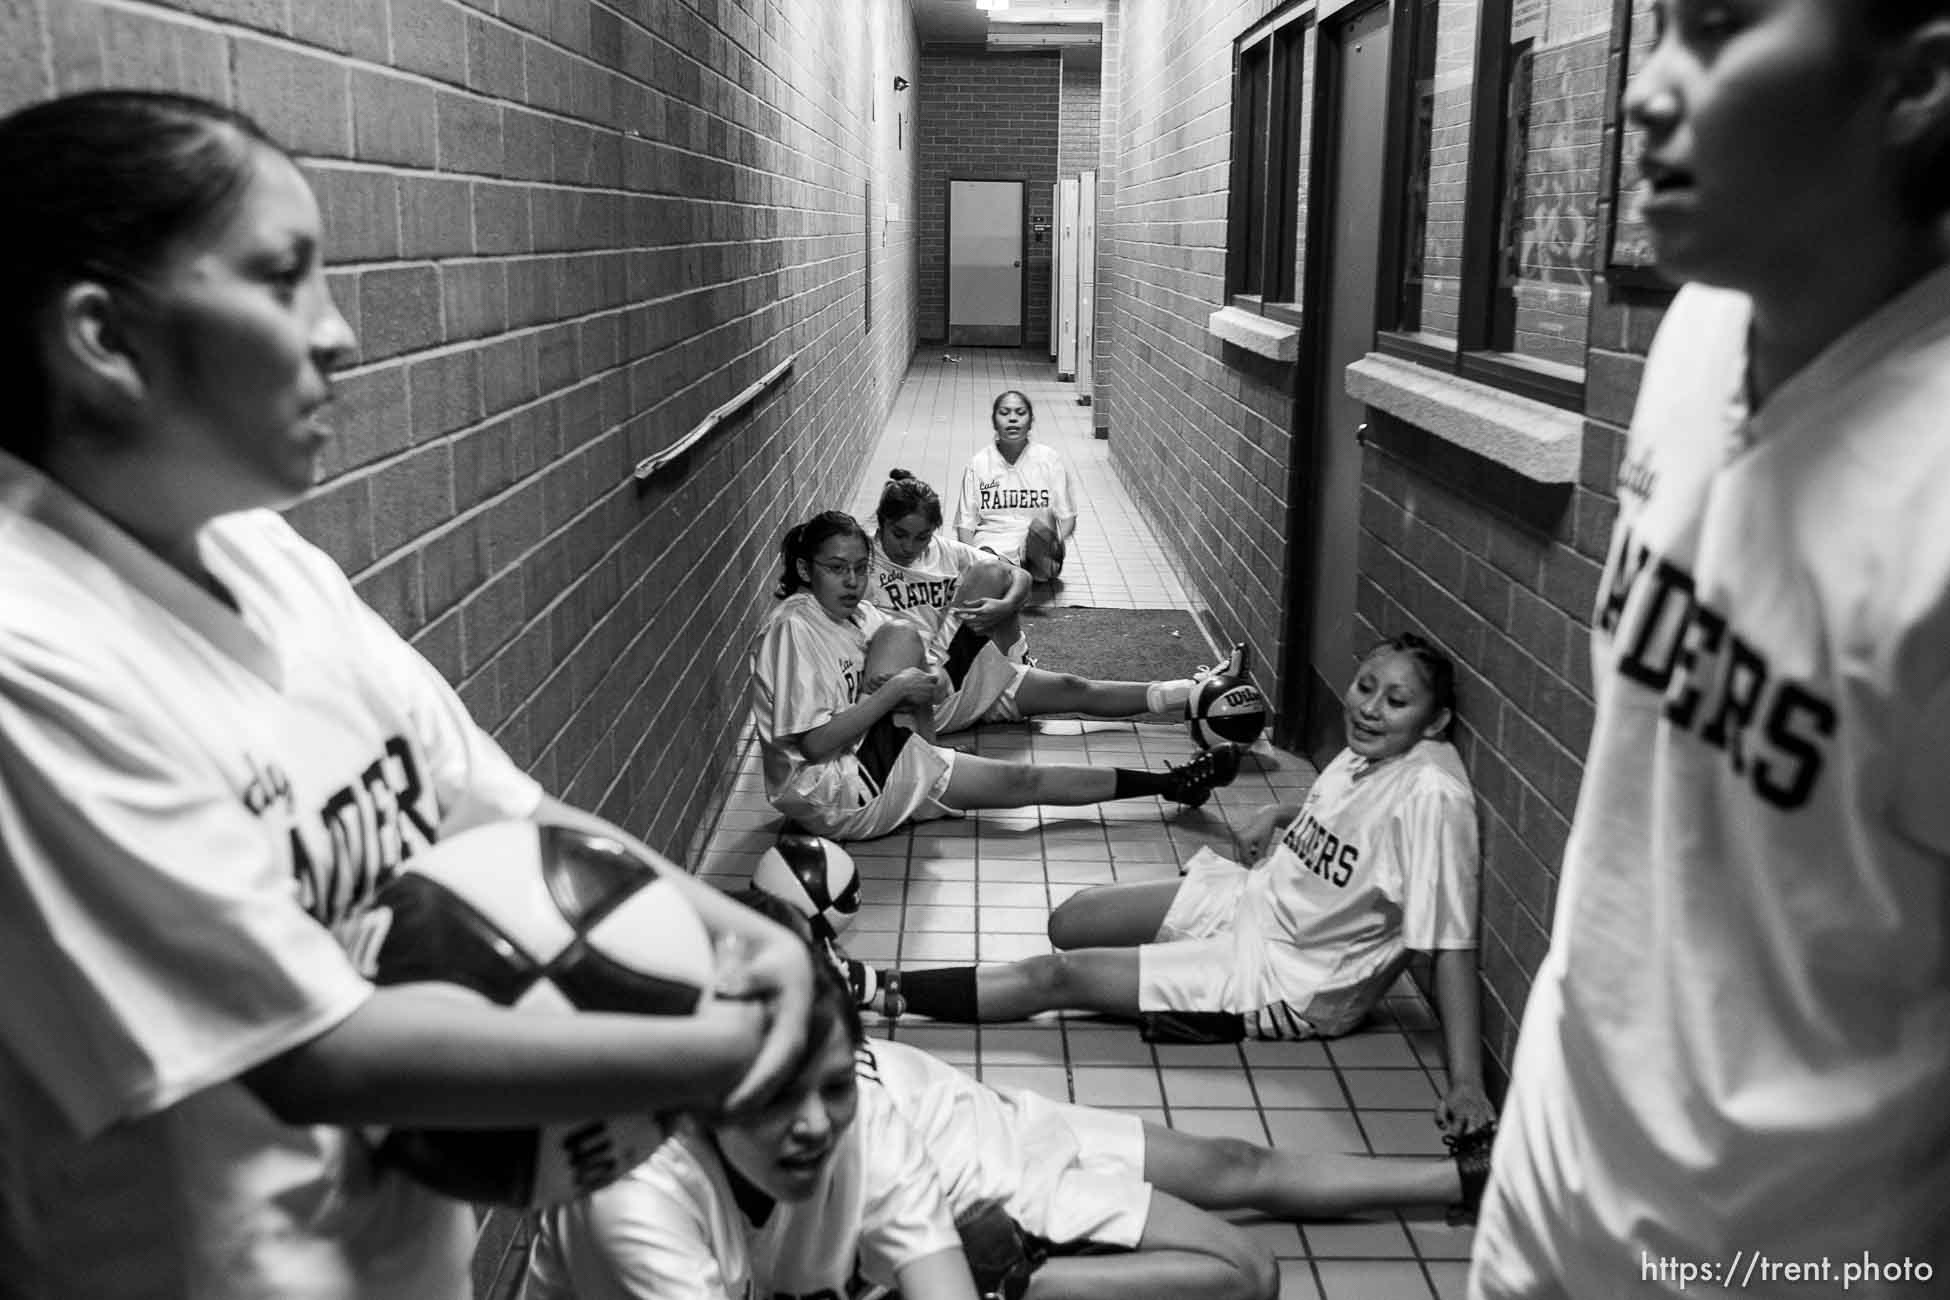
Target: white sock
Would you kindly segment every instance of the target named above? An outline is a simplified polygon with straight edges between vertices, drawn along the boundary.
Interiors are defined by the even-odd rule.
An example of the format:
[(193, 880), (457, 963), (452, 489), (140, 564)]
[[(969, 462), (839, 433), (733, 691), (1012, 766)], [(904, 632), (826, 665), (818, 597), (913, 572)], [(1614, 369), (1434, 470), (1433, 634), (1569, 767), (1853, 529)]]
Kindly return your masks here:
[(1192, 678), (1153, 682), (1148, 685), (1146, 691), (1147, 708), (1153, 712), (1166, 712), (1185, 708), (1196, 684)]

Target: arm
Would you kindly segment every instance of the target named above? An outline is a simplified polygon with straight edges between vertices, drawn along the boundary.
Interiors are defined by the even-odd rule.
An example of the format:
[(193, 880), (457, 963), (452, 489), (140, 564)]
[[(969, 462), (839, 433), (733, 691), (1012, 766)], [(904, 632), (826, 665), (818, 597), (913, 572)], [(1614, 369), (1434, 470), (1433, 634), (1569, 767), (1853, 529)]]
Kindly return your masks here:
[(820, 762), (837, 754), (862, 737), (874, 723), (903, 704), (930, 705), (938, 691), (938, 681), (931, 672), (920, 668), (907, 668), (893, 675), (866, 696), (817, 727), (799, 734), (798, 745), (809, 761)]
[[(692, 903), (699, 916), (719, 944), (721, 959), (726, 950), (725, 938), (734, 940), (738, 950), (735, 970), (719, 969), (718, 995), (755, 1003), (765, 1012), (765, 1038), (746, 1075), (724, 1103), (729, 1111), (763, 1099), (795, 1069), (804, 1044), (804, 1029), (810, 1014), (813, 975), (808, 948), (797, 936), (679, 868), (667, 874)], [(638, 853), (662, 862), (663, 856), (610, 822), (546, 796), (535, 818), (618, 838)]]
[(1472, 948), (1441, 949), (1433, 955), (1435, 994), (1443, 1035), (1449, 1089), (1436, 1107), (1437, 1122), (1444, 1130), (1457, 1135), (1493, 1122), (1495, 1115), (1482, 1083), (1480, 1013), (1477, 951)]
[(1280, 829), (1299, 816), (1303, 806), (1297, 803), (1263, 805), (1234, 833), (1240, 861), (1255, 866), (1271, 848)]
[(708, 999), (695, 1017), (666, 1017), (602, 1014), (532, 1015), (422, 987), (379, 988), (339, 1024), (245, 1073), (241, 1079), (284, 1123), (510, 1127), (645, 1110), (716, 1109), (741, 1077), (759, 1044), (762, 1012), (752, 1004)]
[(1058, 529), (1059, 539), (1066, 541), (1074, 534), (1078, 519), (1074, 476), (1068, 462), (1059, 457), (1057, 463), (1058, 472), (1057, 491), (1054, 508)]
[(899, 1294), (907, 1300), (977, 1300), (977, 1292), (963, 1251), (957, 1246), (909, 1262), (897, 1270)]
[(979, 524), (978, 495), (978, 481), (973, 460), (964, 471), (954, 521), (956, 537), (963, 543), (972, 544), (977, 533)]

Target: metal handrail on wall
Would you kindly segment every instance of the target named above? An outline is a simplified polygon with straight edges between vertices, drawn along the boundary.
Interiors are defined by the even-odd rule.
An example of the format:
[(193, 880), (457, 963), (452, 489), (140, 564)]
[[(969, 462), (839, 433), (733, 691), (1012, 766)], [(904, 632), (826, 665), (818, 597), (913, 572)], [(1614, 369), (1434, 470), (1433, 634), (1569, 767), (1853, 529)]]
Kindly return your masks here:
[(713, 410), (695, 427), (669, 447), (639, 461), (633, 470), (633, 478), (640, 482), (648, 479), (664, 467), (687, 453), (726, 420), (755, 399), (766, 389), (787, 373), (795, 365), (796, 353), (789, 356), (744, 390)]

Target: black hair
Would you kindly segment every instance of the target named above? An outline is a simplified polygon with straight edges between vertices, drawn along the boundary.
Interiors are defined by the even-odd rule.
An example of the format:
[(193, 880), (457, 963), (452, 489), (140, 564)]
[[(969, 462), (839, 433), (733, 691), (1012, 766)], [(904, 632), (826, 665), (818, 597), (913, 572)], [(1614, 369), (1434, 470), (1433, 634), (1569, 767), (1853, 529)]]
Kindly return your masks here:
[(815, 972), (814, 995), (807, 1031), (807, 1051), (809, 1055), (818, 1051), (836, 1026), (844, 1029), (851, 1045), (857, 1049), (865, 1042), (865, 1030), (854, 995), (823, 945), (814, 942), (809, 922), (788, 903), (753, 885), (730, 894), (733, 900), (791, 931), (808, 946)]
[[(1910, 217), (1928, 223), (1950, 212), (1950, 116), (1935, 123), (1924, 139), (1918, 142), (1903, 161), (1899, 180), (1901, 199)], [(1892, 42), (1901, 40), (1925, 23), (1950, 19), (1950, 0), (1850, 0), (1849, 7), (1858, 13), (1872, 41)]]
[(810, 584), (798, 573), (798, 562), (803, 561), (810, 565), (825, 542), (836, 536), (856, 536), (864, 546), (871, 545), (866, 533), (855, 517), (843, 511), (825, 511), (805, 522), (788, 529), (781, 542), (782, 573), (773, 595), (783, 599)]
[(915, 513), (921, 513), (933, 528), (939, 528), (943, 522), (943, 513), (939, 495), (934, 488), (902, 467), (890, 470), (876, 509), (876, 523), (881, 528)]
[(72, 283), (94, 281), (114, 289), (137, 290), (183, 241), (211, 228), (234, 211), (253, 174), (257, 149), (291, 157), (249, 117), (221, 105), (187, 95), (143, 90), (96, 90), (44, 101), (0, 119), (0, 289), (0, 388), (14, 408), (0, 427), (0, 446), (32, 462), (42, 459), (53, 413), (49, 379), (44, 371), (37, 327), (44, 312)]
[(1029, 419), (1024, 428), (1033, 428), (1035, 423), (1035, 409), (1033, 403), (1026, 394), (1018, 390), (1004, 390), (993, 399), (991, 407), (991, 419), (992, 423), (1003, 402), (1011, 396), (1019, 399), (1027, 411)]
[(1456, 708), (1455, 667), (1452, 659), (1432, 642), (1417, 633), (1405, 632), (1384, 639), (1373, 646), (1364, 658), (1386, 651), (1407, 654), (1417, 665), (1431, 694), (1438, 713), (1446, 709), (1453, 719)]

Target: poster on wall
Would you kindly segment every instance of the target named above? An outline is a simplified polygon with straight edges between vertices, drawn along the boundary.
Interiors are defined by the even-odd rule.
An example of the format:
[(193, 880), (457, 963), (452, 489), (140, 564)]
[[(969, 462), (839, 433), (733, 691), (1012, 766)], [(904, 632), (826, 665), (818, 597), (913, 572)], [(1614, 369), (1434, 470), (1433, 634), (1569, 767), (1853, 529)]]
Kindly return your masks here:
[[(1647, 230), (1638, 212), (1642, 199), (1637, 160), (1644, 145), (1644, 132), (1623, 119), (1621, 114), (1609, 265), (1614, 271), (1649, 269), (1654, 260)], [(1628, 81), (1644, 64), (1654, 45), (1653, 0), (1618, 0), (1625, 25), (1625, 70)]]

